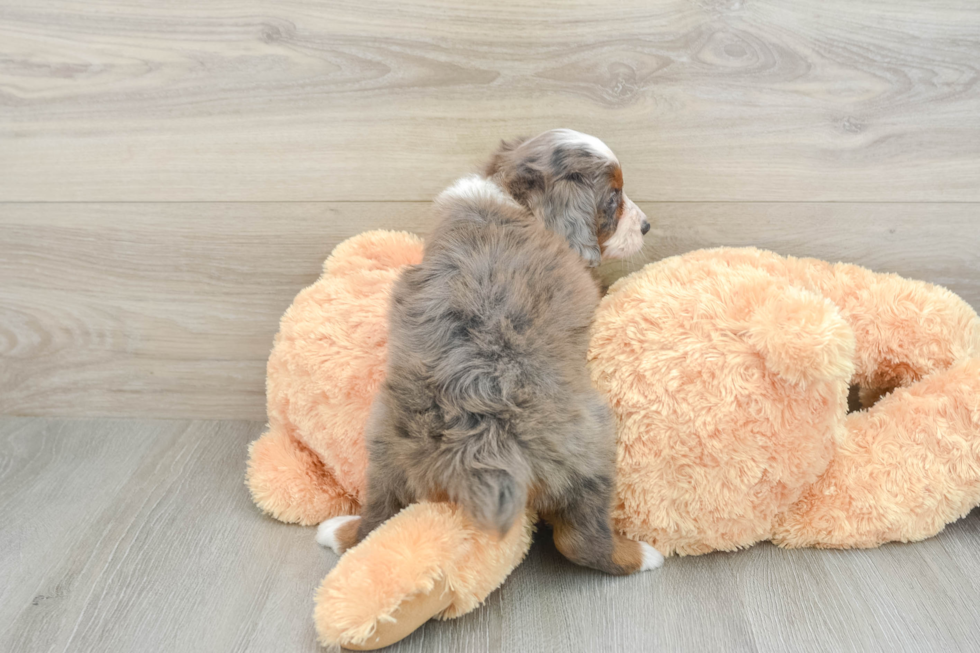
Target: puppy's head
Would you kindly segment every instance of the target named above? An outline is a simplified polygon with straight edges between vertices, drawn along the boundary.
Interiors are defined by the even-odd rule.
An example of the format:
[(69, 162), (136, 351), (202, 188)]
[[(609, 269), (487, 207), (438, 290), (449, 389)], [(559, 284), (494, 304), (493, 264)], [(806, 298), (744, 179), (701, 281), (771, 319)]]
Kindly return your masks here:
[(488, 164), (484, 174), (494, 180), (516, 200), (541, 219), (549, 229), (565, 237), (573, 248), (585, 259), (589, 266), (597, 266), (603, 258), (624, 258), (637, 253), (642, 247), (642, 238), (651, 227), (642, 211), (623, 192), (623, 174), (617, 157), (603, 142), (592, 136), (565, 129), (547, 131), (533, 138), (504, 142)]

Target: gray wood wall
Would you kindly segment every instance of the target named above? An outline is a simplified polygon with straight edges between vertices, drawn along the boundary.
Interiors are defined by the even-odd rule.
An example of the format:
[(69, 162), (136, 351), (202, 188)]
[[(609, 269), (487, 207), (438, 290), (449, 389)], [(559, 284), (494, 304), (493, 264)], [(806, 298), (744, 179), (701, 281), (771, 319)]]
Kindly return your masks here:
[(607, 265), (610, 279), (658, 258), (709, 245), (755, 245), (784, 253), (850, 261), (943, 284), (980, 307), (980, 6), (973, 0), (773, 2), (745, 0), (570, 2), (334, 2), (283, 0), (23, 2), (0, 0), (0, 414), (264, 419), (264, 365), (280, 315), (297, 291), (317, 278), (321, 262), (338, 241), (370, 228), (425, 231), (430, 224), (427, 202), (456, 177), (476, 169), (499, 139), (562, 125), (599, 135), (616, 151), (624, 165), (627, 190), (655, 222), (642, 260)]

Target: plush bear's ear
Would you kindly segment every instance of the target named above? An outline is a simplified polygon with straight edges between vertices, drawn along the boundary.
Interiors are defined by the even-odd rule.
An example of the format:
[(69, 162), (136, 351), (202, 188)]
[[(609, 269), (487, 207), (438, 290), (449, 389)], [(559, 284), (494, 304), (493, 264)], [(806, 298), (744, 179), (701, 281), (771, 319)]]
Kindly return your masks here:
[(746, 334), (746, 340), (764, 356), (767, 368), (793, 383), (803, 383), (815, 381), (850, 380), (854, 373), (855, 335), (832, 302), (807, 290), (791, 287), (775, 287), (769, 290), (768, 296), (752, 315)]

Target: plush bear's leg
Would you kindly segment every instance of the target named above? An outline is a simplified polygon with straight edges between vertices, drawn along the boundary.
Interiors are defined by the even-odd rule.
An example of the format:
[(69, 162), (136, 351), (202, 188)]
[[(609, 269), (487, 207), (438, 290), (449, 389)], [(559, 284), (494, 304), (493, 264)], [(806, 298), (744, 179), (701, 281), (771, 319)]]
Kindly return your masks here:
[(317, 592), (314, 618), (320, 641), (324, 646), (339, 645), (361, 650), (381, 648), (402, 639), (432, 617), (453, 618), (473, 610), (499, 585), (521, 560), (529, 547), (534, 514), (523, 515), (503, 538), (476, 528), (459, 508), (450, 503), (419, 503), (411, 505), (377, 528), (362, 542), (348, 551), (326, 577)]
[(946, 524), (962, 517), (980, 503), (980, 359), (969, 359), (904, 388), (898, 388), (867, 411), (851, 414), (847, 420), (847, 435), (824, 475), (779, 519), (772, 540), (787, 547), (865, 548), (891, 541), (916, 541), (938, 534)]
[(247, 483), (256, 504), (265, 512), (283, 522), (313, 525), (334, 516), (357, 513), (358, 503), (344, 492), (316, 455), (290, 435), (282, 427), (275, 426), (250, 445), (247, 475)]

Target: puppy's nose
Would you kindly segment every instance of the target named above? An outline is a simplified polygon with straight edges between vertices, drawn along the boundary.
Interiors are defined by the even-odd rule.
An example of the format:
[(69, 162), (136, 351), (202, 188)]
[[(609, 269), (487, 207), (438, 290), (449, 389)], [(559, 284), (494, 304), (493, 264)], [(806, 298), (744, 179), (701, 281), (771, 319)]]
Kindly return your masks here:
[(641, 226), (641, 233), (642, 235), (646, 235), (649, 231), (651, 227), (650, 223), (646, 220), (643, 220)]

